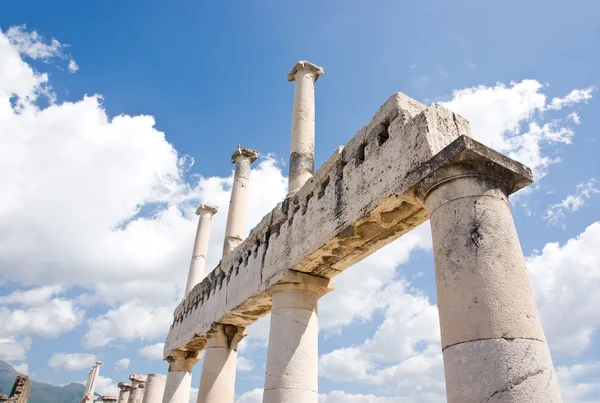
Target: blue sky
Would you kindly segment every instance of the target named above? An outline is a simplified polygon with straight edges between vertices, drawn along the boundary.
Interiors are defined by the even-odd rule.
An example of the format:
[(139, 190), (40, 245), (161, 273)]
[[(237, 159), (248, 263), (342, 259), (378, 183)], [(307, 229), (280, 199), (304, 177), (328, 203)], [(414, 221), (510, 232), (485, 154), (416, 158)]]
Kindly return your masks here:
[[(181, 298), (195, 226), (192, 210), (199, 200), (221, 206), (212, 231), (209, 267), (218, 262), (232, 169), (228, 159), (238, 143), (259, 150), (263, 157), (253, 165), (248, 230), (285, 195), (293, 86), (284, 76), (297, 60), (306, 59), (323, 66), (325, 74), (316, 84), (316, 162), (318, 166), (362, 127), (393, 92), (401, 91), (424, 103), (441, 102), (470, 120), (477, 139), (533, 167), (537, 183), (512, 199), (513, 212), (567, 402), (591, 402), (600, 399), (600, 349), (595, 331), (600, 324), (595, 291), (600, 285), (599, 222), (600, 178), (597, 92), (600, 58), (600, 5), (593, 1), (543, 2), (506, 1), (501, 3), (467, 1), (408, 4), (390, 1), (344, 1), (289, 3), (275, 1), (168, 5), (160, 1), (81, 2), (3, 1), (0, 12), (0, 165), (6, 174), (0, 183), (6, 198), (0, 205), (0, 318), (14, 327), (0, 343), (0, 356), (32, 374), (35, 379), (58, 384), (84, 380), (93, 359), (102, 359), (105, 391), (132, 373), (166, 373), (166, 363), (139, 352), (164, 341), (171, 311)], [(427, 224), (340, 276), (337, 290), (321, 300), (320, 385), (323, 401), (390, 402), (443, 401), (439, 339), (429, 230)], [(264, 377), (267, 319), (252, 327), (240, 353), (247, 366), (238, 374), (237, 391), (241, 403), (255, 402)], [(128, 358), (128, 368), (116, 369), (115, 362)], [(397, 377), (380, 378), (385, 369)], [(198, 385), (199, 366), (192, 381)]]

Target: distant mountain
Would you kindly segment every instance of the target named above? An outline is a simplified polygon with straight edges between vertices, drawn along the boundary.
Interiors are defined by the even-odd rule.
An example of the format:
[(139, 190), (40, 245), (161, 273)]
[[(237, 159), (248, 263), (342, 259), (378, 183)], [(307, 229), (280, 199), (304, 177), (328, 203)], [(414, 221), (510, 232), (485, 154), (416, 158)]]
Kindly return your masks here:
[[(30, 379), (30, 385), (31, 393), (27, 403), (79, 403), (83, 395), (85, 389), (84, 385), (76, 383), (71, 383), (63, 387), (56, 386), (34, 381)], [(11, 391), (16, 378), (20, 373), (7, 363), (0, 359), (0, 394), (5, 394), (9, 395)]]

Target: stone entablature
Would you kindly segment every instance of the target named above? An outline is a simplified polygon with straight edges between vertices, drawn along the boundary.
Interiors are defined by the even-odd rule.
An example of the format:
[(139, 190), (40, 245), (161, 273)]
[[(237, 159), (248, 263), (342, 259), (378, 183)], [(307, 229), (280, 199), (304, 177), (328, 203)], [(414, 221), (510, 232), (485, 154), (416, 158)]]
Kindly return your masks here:
[(467, 153), (474, 157), (481, 153), (503, 164), (508, 164), (518, 172), (511, 193), (531, 182), (531, 172), (525, 167), (470, 139), (471, 132), (468, 121), (439, 105), (425, 106), (401, 93), (396, 93), (380, 108), (370, 123), (363, 127), (344, 147), (340, 147), (320, 168), (295, 195), (278, 204), (251, 232), (238, 247), (224, 257), (217, 267), (191, 291), (174, 312), (174, 320), (165, 347), (165, 358), (174, 350), (196, 350), (205, 348), (207, 334), (214, 322), (246, 327), (271, 310), (271, 297), (267, 289), (292, 270), (330, 278), (429, 219), (421, 200), (414, 195), (414, 187), (443, 165)]

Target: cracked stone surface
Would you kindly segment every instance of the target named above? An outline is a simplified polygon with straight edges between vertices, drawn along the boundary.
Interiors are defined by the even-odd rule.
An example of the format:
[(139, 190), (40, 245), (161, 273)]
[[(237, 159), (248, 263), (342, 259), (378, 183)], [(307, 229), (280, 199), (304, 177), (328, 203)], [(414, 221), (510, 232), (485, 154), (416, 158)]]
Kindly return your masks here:
[(535, 340), (519, 339), (488, 339), (454, 345), (445, 349), (443, 353), (448, 403), (558, 403), (562, 402), (551, 358), (546, 343)]

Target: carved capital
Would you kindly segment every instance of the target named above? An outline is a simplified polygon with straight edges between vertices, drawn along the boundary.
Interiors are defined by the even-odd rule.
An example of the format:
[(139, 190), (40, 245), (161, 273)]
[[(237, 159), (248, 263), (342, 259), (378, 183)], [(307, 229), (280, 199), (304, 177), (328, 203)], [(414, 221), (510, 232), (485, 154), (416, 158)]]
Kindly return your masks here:
[(231, 161), (234, 165), (236, 163), (238, 158), (241, 157), (249, 159), (251, 164), (254, 161), (258, 158), (259, 154), (257, 151), (246, 148), (240, 145), (239, 144), (236, 150), (232, 155), (231, 157)]
[(288, 82), (295, 81), (295, 77), (298, 72), (303, 71), (308, 71), (314, 73), (314, 81), (316, 82), (320, 76), (324, 74), (323, 68), (312, 63), (307, 61), (298, 61), (294, 66), (287, 75)]
[(203, 212), (207, 212), (211, 213), (211, 216), (216, 214), (218, 211), (218, 207), (216, 206), (209, 205), (202, 203), (201, 203), (197, 209), (196, 211), (196, 215), (199, 215), (203, 213)]

